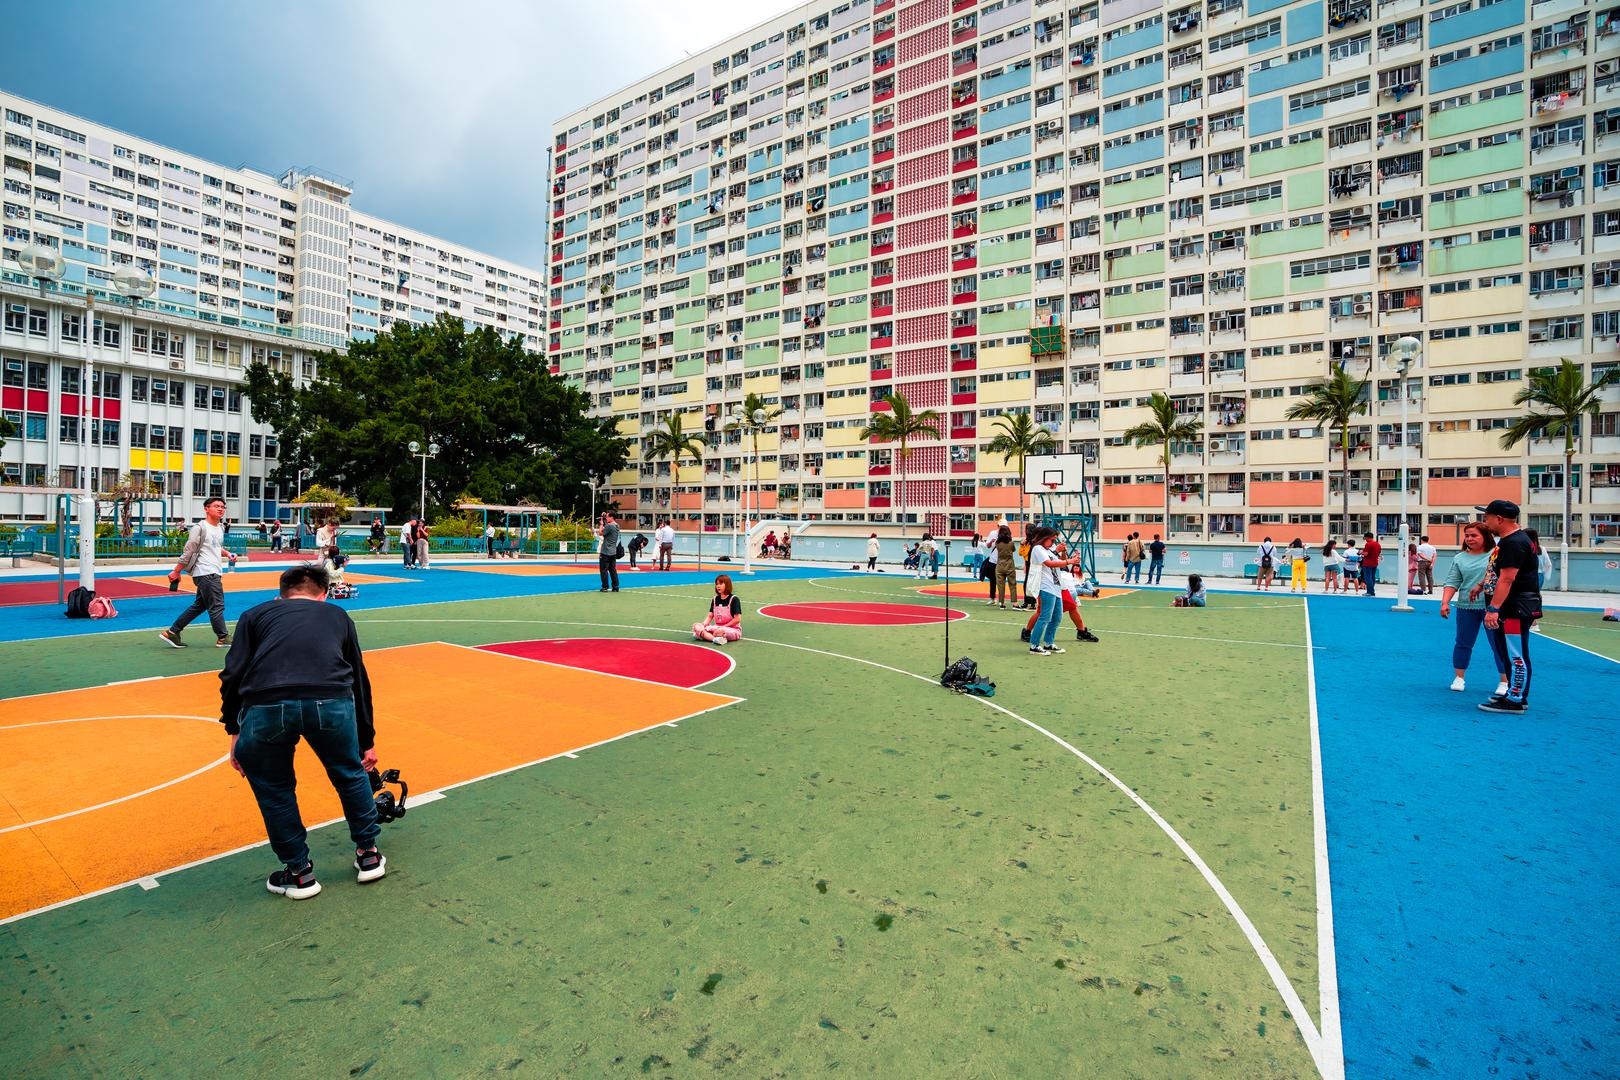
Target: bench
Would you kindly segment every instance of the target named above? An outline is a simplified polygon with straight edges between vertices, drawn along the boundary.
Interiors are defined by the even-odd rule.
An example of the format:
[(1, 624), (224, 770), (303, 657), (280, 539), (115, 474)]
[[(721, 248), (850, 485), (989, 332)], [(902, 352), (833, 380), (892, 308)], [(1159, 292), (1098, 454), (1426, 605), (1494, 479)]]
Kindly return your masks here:
[(20, 560), (24, 558), (31, 558), (37, 553), (37, 545), (32, 539), (19, 539), (0, 540), (0, 557), (10, 557), (14, 568), (20, 566)]

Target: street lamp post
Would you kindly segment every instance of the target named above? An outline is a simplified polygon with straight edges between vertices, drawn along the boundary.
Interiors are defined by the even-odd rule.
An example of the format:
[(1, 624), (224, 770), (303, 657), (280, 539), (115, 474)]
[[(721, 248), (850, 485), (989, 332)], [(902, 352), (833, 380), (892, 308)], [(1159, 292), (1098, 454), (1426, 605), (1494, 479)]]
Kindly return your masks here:
[(419, 512), (424, 522), (426, 518), (425, 495), (425, 481), (427, 460), (431, 457), (435, 457), (440, 451), (441, 447), (435, 442), (429, 442), (425, 450), (418, 441), (412, 440), (409, 444), (409, 453), (421, 459), (421, 483), (419, 501)]
[(1408, 516), (1408, 468), (1409, 446), (1408, 417), (1409, 408), (1408, 375), (1421, 349), (1421, 342), (1413, 336), (1404, 336), (1395, 342), (1386, 359), (1387, 365), (1399, 373), (1399, 391), (1401, 408), (1399, 493), (1400, 497), (1399, 548), (1397, 553), (1398, 583), (1398, 595), (1391, 611), (1410, 612), (1414, 610), (1409, 598), (1409, 579), (1410, 567), (1407, 554), (1410, 541), (1410, 528)]
[[(756, 408), (752, 413), (745, 413), (738, 409), (731, 414), (732, 425), (742, 434), (751, 436), (755, 450), (752, 455), (755, 472), (752, 489), (749, 485), (746, 453), (743, 474), (743, 490), (752, 496), (754, 512), (758, 512), (759, 463), (757, 449), (757, 432), (765, 424), (767, 417), (765, 410)], [(744, 574), (752, 574), (752, 557), (750, 520), (745, 513), (743, 519)], [(743, 499), (743, 510), (747, 510), (748, 500)]]

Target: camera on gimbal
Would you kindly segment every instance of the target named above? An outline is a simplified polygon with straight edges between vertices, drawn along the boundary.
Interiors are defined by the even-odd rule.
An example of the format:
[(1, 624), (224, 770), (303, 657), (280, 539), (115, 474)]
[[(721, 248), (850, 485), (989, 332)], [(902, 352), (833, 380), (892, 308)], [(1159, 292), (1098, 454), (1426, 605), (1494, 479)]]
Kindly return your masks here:
[[(400, 777), (399, 769), (380, 771), (374, 768), (366, 772), (373, 793), (378, 822), (385, 823), (404, 817), (407, 811), (406, 802), (408, 795), (408, 786)], [(399, 789), (398, 798), (386, 785), (396, 785)]]

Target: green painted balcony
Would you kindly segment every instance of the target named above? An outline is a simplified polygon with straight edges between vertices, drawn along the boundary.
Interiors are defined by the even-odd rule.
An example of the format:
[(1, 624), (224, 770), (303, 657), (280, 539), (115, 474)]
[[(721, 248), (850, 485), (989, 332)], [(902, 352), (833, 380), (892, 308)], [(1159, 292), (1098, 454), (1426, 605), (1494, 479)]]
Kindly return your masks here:
[(1252, 259), (1319, 249), (1326, 245), (1326, 227), (1323, 222), (1308, 226), (1287, 228), (1248, 237), (1248, 251)]
[(978, 261), (981, 266), (1003, 265), (1011, 262), (1026, 261), (1032, 257), (1033, 247), (1033, 237), (1026, 236), (1015, 240), (1002, 240), (998, 242), (983, 241), (978, 247)]
[(1287, 271), (1285, 263), (1278, 263), (1251, 265), (1247, 268), (1247, 295), (1250, 300), (1279, 297), (1284, 294)]
[(869, 240), (864, 239), (857, 241), (835, 246), (829, 249), (828, 256), (829, 265), (840, 265), (863, 260), (869, 256), (870, 246)]
[(864, 352), (868, 346), (868, 336), (864, 328), (857, 328), (840, 337), (828, 337), (826, 345), (827, 354), (831, 356), (844, 356)]
[(1525, 143), (1521, 140), (1430, 159), (1428, 165), (1430, 183), (1447, 183), (1497, 172), (1523, 170), (1525, 163)]
[(642, 321), (639, 316), (630, 316), (616, 320), (614, 327), (613, 335), (616, 340), (639, 335), (641, 331)]
[(613, 359), (620, 362), (638, 360), (641, 354), (641, 344), (638, 340), (625, 343), (615, 346), (613, 353)]
[(1524, 212), (1525, 196), (1523, 190), (1505, 190), (1467, 198), (1429, 204), (1430, 228), (1440, 230), (1468, 226), (1500, 219), (1519, 216)]
[(1249, 157), (1247, 172), (1250, 179), (1323, 163), (1326, 144), (1325, 140), (1318, 138), (1300, 144), (1288, 145), (1254, 154)]
[(829, 295), (841, 295), (853, 292), (863, 291), (869, 288), (870, 275), (868, 270), (863, 269), (834, 277), (829, 276), (827, 283), (827, 291)]
[(1153, 251), (1141, 252), (1107, 261), (1105, 265), (1105, 280), (1114, 281), (1147, 275), (1161, 275), (1165, 272), (1166, 254), (1164, 249)]
[(1429, 251), (1429, 275), (1437, 276), (1495, 268), (1522, 265), (1525, 259), (1525, 241), (1517, 236)]
[(1432, 141), (1484, 128), (1522, 122), (1526, 115), (1526, 97), (1522, 92), (1458, 107), (1444, 109), (1431, 115), (1427, 120), (1428, 136)]
[(1027, 200), (1021, 203), (982, 213), (979, 218), (978, 229), (981, 235), (1031, 223), (1033, 210), (1032, 203)]
[(746, 293), (745, 298), (745, 311), (750, 312), (781, 307), (782, 288), (778, 285), (755, 292)]
[(751, 284), (775, 279), (781, 277), (781, 260), (779, 256), (745, 267), (745, 281)]
[(776, 363), (780, 361), (781, 350), (779, 345), (771, 344), (767, 345), (749, 345), (744, 348), (744, 367), (750, 369)]
[(674, 363), (673, 374), (678, 377), (685, 377), (702, 375), (705, 369), (705, 362), (703, 358), (697, 357), (678, 360)]
[(827, 313), (827, 321), (829, 325), (844, 325), (865, 321), (869, 316), (869, 302), (864, 299), (858, 302), (848, 303), (838, 307), (829, 307)]
[(639, 311), (641, 304), (641, 296), (639, 292), (632, 292), (616, 298), (613, 305), (614, 314)]
[(583, 304), (563, 310), (561, 317), (561, 321), (564, 327), (580, 326), (586, 321), (587, 311)]
[(991, 278), (980, 277), (978, 284), (977, 295), (980, 300), (989, 300), (1017, 296), (1027, 296), (1032, 292), (1033, 277), (1029, 270), (1025, 269), (1015, 272), (1010, 272), (1001, 277)]
[(703, 348), (705, 340), (705, 328), (701, 326), (677, 328), (673, 335), (673, 344), (675, 349), (686, 350)]
[(1102, 192), (1102, 200), (1104, 208), (1112, 208), (1151, 198), (1162, 198), (1166, 196), (1168, 179), (1167, 174), (1161, 173), (1121, 183), (1106, 185)]
[(1030, 328), (1033, 318), (1033, 307), (1018, 307), (979, 315), (977, 322), (978, 333), (982, 335), (987, 334), (1026, 331)]
[(707, 312), (707, 302), (698, 302), (676, 307), (675, 318), (677, 325), (688, 325), (701, 322), (705, 319)]
[(744, 323), (744, 338), (749, 341), (778, 336), (780, 332), (781, 317), (778, 315)]
[(1163, 235), (1166, 228), (1167, 216), (1163, 211), (1143, 215), (1124, 218), (1114, 222), (1105, 222), (1103, 230), (1104, 243), (1111, 244), (1127, 242)]
[(613, 373), (612, 380), (612, 385), (616, 387), (632, 386), (639, 385), (641, 378), (640, 368), (629, 368), (622, 370), (618, 370)]
[(1105, 318), (1126, 317), (1162, 312), (1167, 308), (1167, 290), (1162, 288), (1142, 292), (1103, 297), (1103, 314)]

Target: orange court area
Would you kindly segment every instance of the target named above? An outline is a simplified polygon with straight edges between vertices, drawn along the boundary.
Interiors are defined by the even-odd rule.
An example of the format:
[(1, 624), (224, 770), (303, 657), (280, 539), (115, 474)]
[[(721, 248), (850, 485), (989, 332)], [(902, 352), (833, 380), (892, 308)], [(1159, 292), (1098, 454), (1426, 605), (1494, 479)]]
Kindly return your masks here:
[[(104, 888), (127, 883), (266, 840), (249, 785), (228, 764), (229, 739), (218, 722), (219, 676), (209, 672), (0, 700), (0, 867), (0, 920)], [(733, 697), (442, 643), (425, 643), (368, 652), (380, 768), (399, 768), (414, 792), (424, 793), (534, 763), (737, 702)], [(300, 805), (307, 826), (341, 817), (340, 805), (313, 753), (299, 745)]]
[[(243, 572), (230, 571), (220, 575), (224, 591), (230, 593), (257, 591), (276, 591), (279, 585), (280, 570), (252, 570)], [(410, 579), (360, 573), (346, 571), (342, 577), (345, 582), (352, 585), (394, 583), (406, 581)], [(167, 591), (169, 580), (166, 574), (146, 576), (138, 576), (127, 579), (157, 586)], [(178, 591), (190, 593), (195, 591), (191, 576), (182, 574)]]

